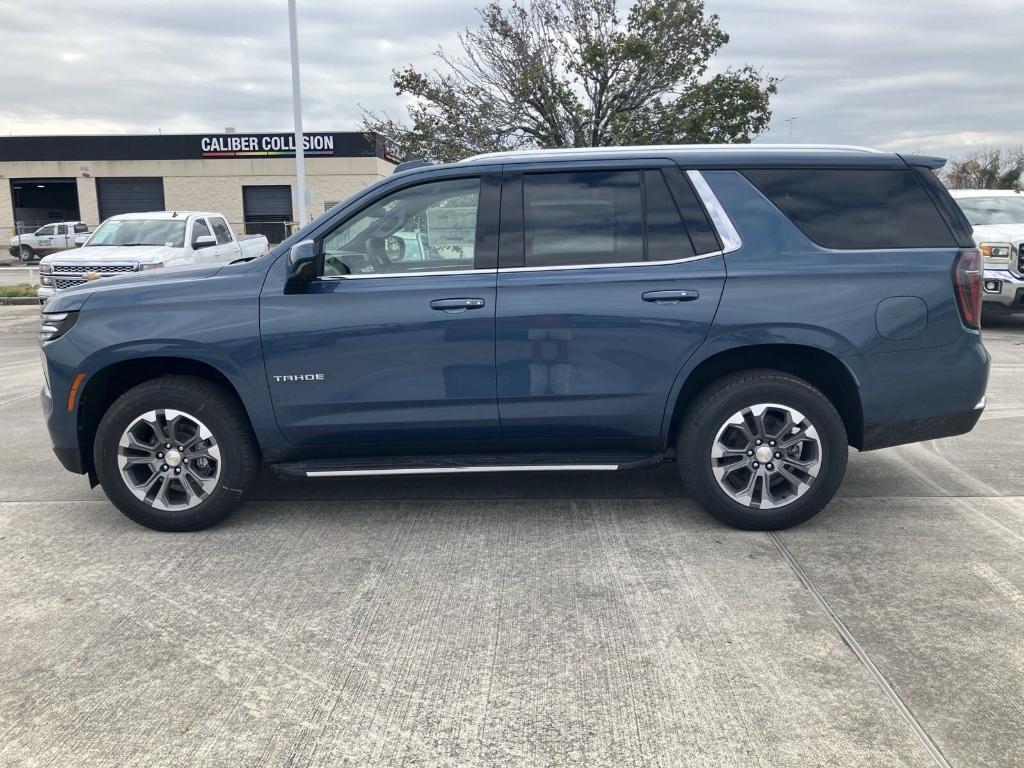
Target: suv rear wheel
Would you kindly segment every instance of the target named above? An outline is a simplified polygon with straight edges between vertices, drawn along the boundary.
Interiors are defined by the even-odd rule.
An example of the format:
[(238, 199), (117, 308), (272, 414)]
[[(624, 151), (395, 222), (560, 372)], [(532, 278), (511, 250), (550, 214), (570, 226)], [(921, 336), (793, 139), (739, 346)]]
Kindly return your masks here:
[(680, 470), (689, 491), (713, 516), (732, 526), (749, 530), (777, 530), (798, 524), (818, 513), (833, 497), (845, 474), (848, 450), (844, 424), (830, 401), (817, 389), (798, 377), (772, 370), (756, 370), (728, 376), (710, 385), (691, 405), (680, 429), (677, 446)]
[(103, 489), (114, 505), (134, 522), (161, 531), (197, 531), (220, 522), (236, 508), (255, 479), (259, 469), (259, 452), (246, 417), (236, 399), (221, 387), (198, 377), (166, 376), (136, 386), (118, 398), (102, 418), (94, 442), (95, 466)]

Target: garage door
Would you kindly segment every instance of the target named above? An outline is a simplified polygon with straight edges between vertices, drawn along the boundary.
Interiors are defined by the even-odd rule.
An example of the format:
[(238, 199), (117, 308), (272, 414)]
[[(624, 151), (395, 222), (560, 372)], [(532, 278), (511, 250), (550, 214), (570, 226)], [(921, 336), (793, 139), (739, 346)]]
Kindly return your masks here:
[(264, 234), (271, 243), (279, 243), (288, 236), (288, 224), (292, 221), (292, 191), (290, 185), (262, 185), (258, 186), (243, 186), (243, 203), (246, 234)]
[(165, 210), (163, 181), (161, 177), (150, 177), (146, 178), (96, 178), (96, 185), (99, 210), (101, 219), (124, 213), (159, 211)]

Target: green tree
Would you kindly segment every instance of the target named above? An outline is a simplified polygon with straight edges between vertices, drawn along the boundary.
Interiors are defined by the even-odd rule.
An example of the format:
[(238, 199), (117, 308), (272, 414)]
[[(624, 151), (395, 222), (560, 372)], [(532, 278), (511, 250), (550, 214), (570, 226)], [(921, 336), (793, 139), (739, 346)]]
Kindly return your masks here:
[(716, 14), (706, 15), (703, 0), (637, 0), (622, 18), (613, 0), (516, 0), (506, 9), (494, 1), (480, 10), (481, 25), (458, 35), (463, 54), (455, 56), (439, 48), (435, 54), (444, 66), (432, 72), (420, 72), (409, 66), (391, 73), (396, 94), (412, 97), (406, 124), (386, 115), (364, 111), (363, 128), (393, 137), (409, 155), (450, 162), (474, 153), (536, 147), (547, 148), (673, 143), (746, 142), (767, 128), (771, 114), (769, 99), (777, 90), (779, 80), (750, 65), (709, 75), (709, 61), (728, 40)]
[(944, 181), (949, 188), (956, 189), (1021, 189), (1024, 170), (1024, 147), (1013, 150), (990, 149), (977, 152), (965, 158), (951, 161), (944, 175)]

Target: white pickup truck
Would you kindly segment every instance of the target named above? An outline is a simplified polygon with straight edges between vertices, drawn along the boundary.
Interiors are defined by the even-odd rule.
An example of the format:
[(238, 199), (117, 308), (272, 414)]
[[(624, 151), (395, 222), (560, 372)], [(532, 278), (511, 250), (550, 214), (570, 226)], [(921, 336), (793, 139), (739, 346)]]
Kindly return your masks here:
[(159, 268), (209, 265), (259, 257), (268, 251), (268, 240), (262, 235), (237, 237), (221, 213), (178, 211), (159, 212), (122, 214), (105, 220), (91, 235), (80, 249), (48, 256), (42, 259), (39, 269), (40, 284), (37, 294), (42, 304), (58, 291), (96, 279)]
[(53, 253), (80, 247), (89, 235), (88, 226), (82, 221), (66, 221), (47, 224), (28, 234), (17, 235), (10, 240), (8, 248), (10, 255), (27, 263)]

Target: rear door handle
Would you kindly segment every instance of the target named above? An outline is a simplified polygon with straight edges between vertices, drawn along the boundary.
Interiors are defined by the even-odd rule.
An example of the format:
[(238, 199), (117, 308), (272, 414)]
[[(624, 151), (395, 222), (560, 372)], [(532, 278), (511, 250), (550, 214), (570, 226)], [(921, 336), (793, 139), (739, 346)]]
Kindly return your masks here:
[(451, 298), (449, 299), (437, 299), (430, 302), (431, 309), (453, 313), (458, 313), (473, 309), (483, 308), (485, 305), (485, 300), (480, 298)]
[(699, 296), (699, 292), (695, 290), (661, 290), (657, 291), (649, 291), (642, 294), (643, 301), (660, 304), (675, 304), (684, 301), (691, 301), (696, 300)]

